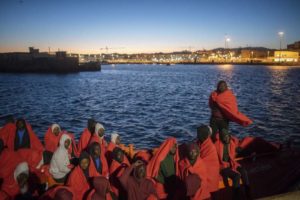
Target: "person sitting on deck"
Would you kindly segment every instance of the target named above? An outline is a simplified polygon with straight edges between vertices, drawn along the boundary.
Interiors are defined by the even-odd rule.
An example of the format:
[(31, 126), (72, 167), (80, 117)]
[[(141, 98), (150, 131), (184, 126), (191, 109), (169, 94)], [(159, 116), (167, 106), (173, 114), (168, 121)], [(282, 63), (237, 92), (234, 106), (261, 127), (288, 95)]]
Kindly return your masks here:
[(94, 119), (90, 119), (88, 120), (87, 129), (86, 127), (80, 137), (78, 145), (78, 149), (79, 153), (82, 151), (86, 150), (87, 147), (93, 134), (95, 129), (96, 121)]
[(145, 177), (146, 175), (146, 167), (144, 162), (140, 160), (137, 160), (137, 161), (127, 168), (125, 170), (121, 177), (119, 177), (119, 179), (123, 187), (127, 191), (128, 195), (128, 200), (154, 200), (158, 199), (154, 185), (154, 181), (150, 179)]
[(94, 143), (92, 142), (96, 142), (99, 143), (101, 148), (101, 152), (105, 155), (107, 146), (107, 143), (104, 138), (105, 129), (103, 125), (99, 123), (96, 123), (94, 133), (91, 138), (89, 144)]
[(44, 136), (45, 151), (43, 153), (43, 162), (41, 163), (40, 164), (38, 168), (45, 164), (50, 164), (53, 154), (55, 151), (59, 146), (59, 141), (62, 134), (63, 134), (59, 125), (57, 124), (52, 124), (48, 129)]
[[(60, 139), (63, 134), (67, 134), (70, 138), (71, 139), (71, 143), (68, 149), (69, 153), (70, 154), (72, 158), (72, 162), (76, 164), (77, 160), (76, 158), (79, 157), (79, 154), (75, 140), (74, 135), (66, 131), (62, 131), (59, 125), (58, 124), (54, 124), (49, 127), (44, 137), (45, 147), (45, 149), (44, 156), (48, 157), (48, 160), (51, 160), (51, 158), (55, 150), (59, 147), (59, 143)], [(50, 163), (45, 163), (48, 164)]]
[(125, 168), (129, 167), (130, 165), (126, 159), (124, 159), (125, 156), (123, 151), (119, 147), (115, 147), (113, 151), (113, 159), (109, 170), (111, 187), (112, 187), (112, 190), (116, 195), (119, 199), (126, 199), (126, 193), (123, 188), (119, 180), (119, 178), (124, 172)]
[(89, 152), (91, 156), (91, 165), (94, 165), (98, 173), (103, 176), (107, 178), (108, 180), (109, 176), (109, 171), (107, 162), (105, 157), (103, 153), (101, 152), (101, 148), (99, 143), (95, 142), (94, 142), (89, 145)]
[(28, 162), (21, 162), (15, 167), (13, 172), (5, 177), (1, 186), (1, 192), (6, 194), (9, 198), (10, 199), (20, 200), (35, 199), (39, 194), (38, 195), (37, 184), (37, 180), (30, 174), (29, 167), (27, 163)]
[(105, 155), (109, 164), (111, 164), (112, 160), (112, 153), (115, 147), (119, 147), (121, 141), (120, 138), (119, 134), (117, 132), (113, 132), (111, 135), (111, 140), (107, 147), (106, 153)]
[(233, 192), (233, 199), (241, 199), (240, 183), (240, 179), (242, 179), (243, 185), (244, 183), (247, 198), (251, 199), (249, 179), (246, 170), (235, 160), (236, 158), (236, 151), (238, 147), (238, 139), (230, 135), (227, 129), (222, 129), (221, 133), (216, 135), (216, 140), (215, 144), (219, 159), (219, 161), (221, 168), (220, 173), (223, 178), (224, 184), (227, 187), (229, 187), (228, 178), (232, 180)]
[[(210, 192), (208, 186), (208, 177), (206, 164), (201, 158), (199, 155), (200, 150), (199, 149), (198, 145), (194, 143), (190, 143), (192, 144), (189, 144), (187, 150), (187, 154), (184, 159), (180, 161), (179, 165), (180, 173), (181, 180), (185, 182), (186, 188), (186, 196), (190, 198), (188, 199), (195, 200), (200, 200), (209, 199), (210, 197)], [(189, 176), (194, 176), (195, 174), (198, 178), (192, 178)]]
[(32, 128), (29, 123), (27, 123), (24, 119), (20, 118), (16, 122), (11, 128), (9, 131), (9, 135), (6, 143), (8, 150), (17, 152), (19, 156), (20, 156), (22, 161), (27, 162), (31, 170), (37, 170), (33, 173), (38, 174), (38, 169), (46, 160), (47, 162), (47, 155), (44, 151), (44, 148), (42, 144), (36, 135), (33, 131)]
[(21, 118), (17, 120), (15, 126), (11, 129), (8, 137), (7, 146), (9, 150), (16, 151), (20, 149), (30, 149), (42, 152), (44, 148), (40, 141), (34, 132), (29, 124), (25, 122), (25, 120)]
[(179, 160), (179, 156), (176, 139), (172, 137), (170, 137), (163, 142), (155, 154), (149, 162), (147, 166), (147, 177), (153, 178), (156, 182), (155, 186), (159, 199), (173, 199), (175, 194), (177, 181), (179, 177), (179, 170), (178, 166)]
[(74, 166), (70, 164), (70, 155), (68, 152), (71, 142), (71, 138), (67, 134), (63, 134), (60, 139), (59, 146), (59, 147), (54, 153), (50, 163), (50, 167), (49, 172), (52, 176), (54, 180), (58, 183), (65, 183), (67, 178), (67, 176), (73, 167)]
[(219, 177), (220, 167), (219, 160), (216, 148), (210, 137), (212, 133), (210, 126), (202, 125), (197, 128), (197, 141), (200, 151), (200, 156), (208, 167), (207, 168), (207, 174), (208, 188), (210, 192), (213, 199), (214, 199), (218, 190), (219, 184)]
[(79, 165), (75, 167), (73, 171), (71, 173), (68, 178), (67, 184), (66, 185), (70, 187), (74, 194), (75, 200), (80, 200), (85, 199), (88, 194), (87, 192), (91, 189), (91, 178), (99, 176), (95, 168), (91, 166), (90, 165), (90, 156), (87, 152), (83, 151), (80, 155), (79, 160)]
[(88, 197), (87, 195), (87, 200), (117, 200), (117, 198), (113, 192), (111, 190), (109, 182), (105, 177), (101, 177), (95, 177), (93, 180), (93, 185), (94, 189), (90, 191)]
[(243, 126), (247, 126), (253, 123), (252, 122), (248, 117), (243, 114), (239, 112), (237, 104), (236, 98), (233, 93), (230, 89), (228, 89), (227, 83), (222, 80), (218, 82), (217, 89), (211, 93), (209, 100), (209, 105), (211, 109), (211, 112), (210, 125), (212, 128), (212, 138), (214, 142), (215, 140), (215, 135), (217, 132), (221, 132), (222, 129), (229, 129), (229, 121), (233, 121)]
[(57, 148), (58, 148), (61, 135), (62, 135), (62, 132), (60, 126), (57, 124), (52, 124), (48, 129), (44, 137), (45, 149), (47, 151), (54, 153)]

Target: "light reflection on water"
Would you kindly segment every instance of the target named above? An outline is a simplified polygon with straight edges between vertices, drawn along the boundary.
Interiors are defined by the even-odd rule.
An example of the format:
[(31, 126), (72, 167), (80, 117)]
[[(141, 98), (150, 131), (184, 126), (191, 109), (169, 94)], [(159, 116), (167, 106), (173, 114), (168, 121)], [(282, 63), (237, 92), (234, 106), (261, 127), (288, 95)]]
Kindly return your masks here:
[(125, 144), (133, 143), (138, 147), (151, 147), (156, 146), (165, 138), (169, 136), (175, 136), (181, 141), (194, 139), (196, 126), (202, 123), (209, 123), (210, 111), (208, 107), (208, 97), (216, 85), (218, 80), (226, 80), (237, 96), (240, 110), (245, 113), (256, 122), (246, 129), (231, 123), (231, 129), (234, 134), (241, 136), (250, 135), (261, 136), (268, 139), (282, 142), (288, 139), (293, 139), (296, 143), (300, 143), (300, 99), (299, 95), (300, 87), (300, 68), (284, 66), (208, 65), (176, 65), (172, 66), (158, 65), (120, 65), (110, 66), (103, 66), (102, 72), (87, 72), (76, 74), (62, 75), (14, 74), (0, 74), (0, 115), (14, 114), (16, 116), (25, 116), (41, 139), (51, 123), (57, 122), (64, 128), (75, 133), (78, 139), (80, 133), (86, 125), (86, 120), (91, 116), (105, 124), (107, 136), (113, 131), (119, 131)]

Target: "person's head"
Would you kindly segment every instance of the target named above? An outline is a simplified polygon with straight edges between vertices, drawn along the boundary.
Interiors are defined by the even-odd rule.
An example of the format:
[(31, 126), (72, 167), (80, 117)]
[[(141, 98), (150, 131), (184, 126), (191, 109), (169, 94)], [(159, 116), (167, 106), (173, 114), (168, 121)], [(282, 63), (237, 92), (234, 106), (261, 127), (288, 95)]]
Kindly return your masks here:
[(137, 161), (141, 163), (140, 164), (134, 168), (134, 170), (133, 174), (136, 179), (141, 179), (145, 178), (146, 174), (146, 168), (145, 163), (141, 160)]
[(1, 154), (4, 148), (4, 143), (2, 139), (0, 139), (0, 154)]
[(61, 131), (61, 129), (59, 125), (57, 124), (53, 124), (51, 127), (51, 129), (52, 133), (56, 136), (58, 136)]
[(69, 135), (65, 134), (62, 134), (62, 135), (59, 142), (60, 147), (64, 147), (65, 149), (69, 149), (71, 143), (71, 139)]
[(124, 153), (122, 149), (118, 147), (114, 148), (113, 152), (113, 156), (114, 160), (118, 161), (119, 163), (123, 162), (124, 158)]
[(57, 200), (71, 200), (73, 199), (73, 195), (72, 192), (71, 192), (65, 188), (61, 188), (56, 191), (54, 199)]
[(111, 142), (117, 145), (119, 145), (121, 143), (119, 134), (116, 132), (115, 132), (111, 134)]
[(170, 152), (171, 155), (175, 155), (177, 150), (177, 143), (176, 143), (171, 147)]
[(103, 137), (104, 135), (104, 133), (105, 129), (103, 125), (99, 123), (96, 123), (95, 128), (95, 135), (96, 133), (99, 137)]
[(94, 133), (96, 122), (95, 120), (91, 118), (92, 119), (88, 119), (88, 123), (87, 124), (88, 130), (92, 133)]
[(69, 139), (65, 140), (64, 145), (65, 148), (68, 149), (71, 143), (71, 141), (72, 140)]
[(188, 159), (192, 161), (195, 161), (199, 155), (199, 151), (200, 153), (198, 145), (194, 143), (190, 143), (188, 146), (187, 151), (188, 154), (187, 155)]
[(28, 182), (29, 175), (26, 173), (22, 173), (18, 175), (17, 178), (17, 182), (20, 188), (23, 188)]
[(229, 144), (230, 142), (231, 137), (229, 131), (226, 129), (222, 129), (220, 134), (220, 138), (223, 143), (225, 144)]
[(90, 158), (89, 154), (85, 151), (82, 151), (79, 158), (79, 162), (81, 169), (86, 170), (88, 169), (90, 162)]
[(26, 123), (24, 119), (21, 118), (16, 121), (16, 125), (18, 130), (22, 130), (26, 129)]
[(217, 87), (217, 92), (220, 93), (221, 93), (227, 90), (228, 89), (227, 84), (224, 80), (222, 80), (218, 82)]
[(94, 157), (99, 157), (101, 153), (101, 151), (100, 144), (97, 142), (92, 142), (94, 143), (90, 144), (89, 151), (91, 156), (92, 155)]
[(197, 138), (200, 143), (203, 143), (212, 133), (212, 131), (210, 127), (205, 125), (202, 125), (198, 127), (197, 130)]
[(137, 151), (134, 155), (133, 160), (133, 162), (140, 160), (144, 162), (146, 166), (147, 163), (148, 165), (148, 163), (150, 160), (152, 156), (152, 152), (149, 150), (139, 150), (141, 151)]
[(110, 191), (110, 187), (109, 182), (105, 177), (100, 177), (102, 176), (93, 178), (93, 185), (95, 190), (95, 194), (103, 199), (105, 199), (106, 193), (108, 193)]
[(18, 184), (18, 185), (20, 188), (24, 188), (27, 185), (29, 177), (29, 168), (27, 162), (23, 162), (19, 164), (18, 164), (14, 172), (14, 178)]

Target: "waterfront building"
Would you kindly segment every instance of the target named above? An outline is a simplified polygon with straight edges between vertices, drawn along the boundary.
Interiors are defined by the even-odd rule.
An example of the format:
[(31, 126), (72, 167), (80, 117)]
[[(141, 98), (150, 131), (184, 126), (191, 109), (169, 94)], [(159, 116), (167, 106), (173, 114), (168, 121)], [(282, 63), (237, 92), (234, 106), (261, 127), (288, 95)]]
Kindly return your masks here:
[(298, 62), (299, 58), (299, 52), (283, 50), (281, 51), (275, 51), (274, 54), (274, 61), (277, 62)]
[(267, 50), (248, 49), (242, 49), (241, 52), (241, 57), (242, 61), (249, 61), (253, 60), (260, 61), (258, 60), (262, 61), (266, 59), (271, 56), (272, 53), (273, 55), (273, 51)]

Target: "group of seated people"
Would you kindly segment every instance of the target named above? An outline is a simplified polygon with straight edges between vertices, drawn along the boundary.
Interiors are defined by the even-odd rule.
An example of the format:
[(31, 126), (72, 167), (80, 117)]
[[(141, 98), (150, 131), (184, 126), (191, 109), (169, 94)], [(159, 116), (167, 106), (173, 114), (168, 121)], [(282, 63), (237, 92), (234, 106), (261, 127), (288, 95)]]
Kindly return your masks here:
[[(195, 200), (208, 199), (218, 199), (219, 181), (223, 178), (225, 186), (229, 187), (228, 179), (232, 181), (232, 199), (251, 199), (248, 176), (246, 172), (236, 160), (236, 151), (239, 141), (225, 129), (216, 135), (214, 141), (211, 138), (211, 127), (204, 125), (198, 126), (196, 140), (188, 144), (178, 144), (175, 138), (169, 137), (157, 148), (153, 150), (144, 150), (136, 151), (133, 157), (128, 156), (121, 147), (120, 135), (116, 133), (111, 134), (111, 140), (108, 144), (104, 137), (105, 129), (103, 125), (92, 119), (88, 119), (88, 124), (77, 144), (72, 133), (62, 130), (58, 124), (51, 125), (44, 136), (44, 146), (40, 141), (32, 129), (30, 124), (23, 119), (14, 120), (12, 119), (0, 129), (0, 199), (13, 199), (80, 200), (84, 199), (93, 200), (113, 200), (117, 199), (140, 200), (176, 199), (180, 200), (189, 199)], [(247, 195), (242, 196), (240, 190), (243, 185)]]

